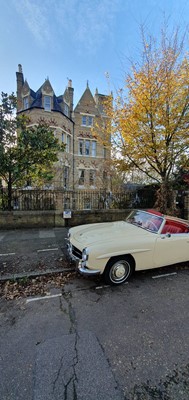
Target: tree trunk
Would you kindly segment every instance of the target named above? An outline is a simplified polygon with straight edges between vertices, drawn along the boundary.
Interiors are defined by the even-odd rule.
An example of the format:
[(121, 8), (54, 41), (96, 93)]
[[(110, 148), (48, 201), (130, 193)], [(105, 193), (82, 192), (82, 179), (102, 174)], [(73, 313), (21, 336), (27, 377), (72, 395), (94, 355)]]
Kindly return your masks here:
[(174, 215), (176, 211), (175, 208), (174, 195), (169, 183), (166, 179), (163, 179), (159, 189), (157, 192), (157, 197), (155, 205), (155, 209), (156, 208), (163, 214), (168, 214), (166, 213), (172, 214)]
[(9, 170), (9, 174), (8, 187), (8, 210), (11, 211), (12, 207), (12, 178), (11, 173)]

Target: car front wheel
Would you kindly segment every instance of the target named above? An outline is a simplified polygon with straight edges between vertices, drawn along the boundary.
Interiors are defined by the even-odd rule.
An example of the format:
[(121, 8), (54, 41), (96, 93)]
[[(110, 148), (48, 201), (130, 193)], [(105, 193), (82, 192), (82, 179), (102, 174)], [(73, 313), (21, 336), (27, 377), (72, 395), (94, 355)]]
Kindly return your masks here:
[(133, 260), (129, 257), (119, 256), (121, 257), (112, 258), (107, 264), (104, 273), (104, 279), (107, 285), (119, 285), (124, 283), (131, 275), (134, 269)]

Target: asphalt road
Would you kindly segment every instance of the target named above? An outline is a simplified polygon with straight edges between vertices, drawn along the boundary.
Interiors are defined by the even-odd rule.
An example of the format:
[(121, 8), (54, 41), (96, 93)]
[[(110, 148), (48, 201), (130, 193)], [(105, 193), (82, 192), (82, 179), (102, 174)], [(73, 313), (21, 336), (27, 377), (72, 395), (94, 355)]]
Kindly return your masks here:
[(76, 278), (61, 289), (51, 288), (49, 297), (22, 299), (11, 301), (0, 299), (0, 400), (7, 400), (115, 400), (189, 400), (189, 292), (188, 288), (189, 270), (170, 268), (165, 270), (135, 273), (128, 284), (118, 287), (108, 287), (93, 279)]
[(32, 273), (36, 273), (48, 270), (54, 271), (66, 267), (65, 262), (65, 238), (67, 235), (67, 228), (55, 228), (53, 229), (41, 229), (19, 230), (14, 230), (0, 231), (0, 279), (9, 275), (16, 276), (20, 274), (26, 275)]

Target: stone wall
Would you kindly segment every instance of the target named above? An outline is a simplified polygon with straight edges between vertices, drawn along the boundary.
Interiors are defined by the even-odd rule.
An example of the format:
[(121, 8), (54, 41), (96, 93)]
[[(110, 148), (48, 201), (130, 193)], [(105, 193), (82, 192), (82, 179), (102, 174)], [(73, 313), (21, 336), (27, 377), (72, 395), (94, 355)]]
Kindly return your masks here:
[(12, 212), (4, 211), (0, 212), (0, 230), (7, 229), (21, 229), (46, 227), (49, 228), (57, 227), (74, 226), (82, 224), (102, 222), (106, 222), (119, 220), (123, 220), (128, 214), (131, 210), (93, 210), (95, 211), (87, 210), (82, 211), (73, 211), (70, 219), (63, 218), (63, 212), (53, 211), (10, 211)]
[(54, 211), (9, 211), (11, 212), (5, 211), (1, 211), (0, 214), (0, 230), (7, 229), (14, 229), (21, 228), (23, 229), (41, 227), (54, 227), (55, 225), (55, 215)]

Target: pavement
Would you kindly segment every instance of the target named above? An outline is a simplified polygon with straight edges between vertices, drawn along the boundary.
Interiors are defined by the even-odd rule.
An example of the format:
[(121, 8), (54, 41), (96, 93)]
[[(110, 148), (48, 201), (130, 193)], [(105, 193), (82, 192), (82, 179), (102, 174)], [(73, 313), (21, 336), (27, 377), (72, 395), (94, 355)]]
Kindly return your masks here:
[(48, 229), (37, 229), (9, 230), (0, 230), (0, 281), (25, 277), (44, 275), (52, 273), (65, 272), (74, 270), (75, 266), (69, 264), (66, 258), (66, 244), (65, 239), (67, 235), (68, 228), (54, 228)]

